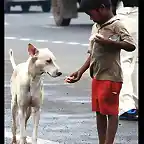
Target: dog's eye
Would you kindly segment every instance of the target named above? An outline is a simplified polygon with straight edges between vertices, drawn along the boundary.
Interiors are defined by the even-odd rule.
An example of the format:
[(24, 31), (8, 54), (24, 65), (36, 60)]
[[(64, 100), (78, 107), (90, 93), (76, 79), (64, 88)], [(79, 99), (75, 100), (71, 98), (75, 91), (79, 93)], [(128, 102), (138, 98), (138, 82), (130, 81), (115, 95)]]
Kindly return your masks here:
[(45, 61), (47, 62), (45, 63), (51, 63), (53, 61), (50, 59)]

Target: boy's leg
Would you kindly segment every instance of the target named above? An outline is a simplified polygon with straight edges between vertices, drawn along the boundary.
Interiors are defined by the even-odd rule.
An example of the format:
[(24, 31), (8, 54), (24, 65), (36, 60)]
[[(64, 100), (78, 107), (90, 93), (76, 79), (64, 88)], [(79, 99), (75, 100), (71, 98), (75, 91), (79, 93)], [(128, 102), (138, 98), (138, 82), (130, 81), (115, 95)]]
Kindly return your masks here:
[(107, 127), (107, 119), (106, 115), (104, 115), (100, 114), (99, 102), (98, 99), (99, 91), (101, 91), (101, 83), (94, 78), (93, 80), (92, 78), (92, 111), (96, 112), (96, 120), (98, 132), (99, 144), (104, 144), (105, 142), (106, 133)]
[(108, 115), (108, 128), (107, 129), (106, 140), (104, 144), (113, 144), (115, 136), (117, 131), (118, 125), (118, 115)]
[(117, 129), (118, 125), (118, 121), (119, 105), (119, 95), (122, 85), (122, 83), (110, 81), (101, 81), (101, 83), (99, 87), (100, 88), (102, 89), (99, 92), (98, 99), (99, 103), (100, 113), (104, 115), (108, 115), (108, 123), (106, 135), (106, 139), (104, 144), (113, 144)]
[(105, 144), (106, 135), (107, 127), (107, 116), (105, 115), (103, 115), (98, 112), (96, 112), (96, 116), (97, 120), (96, 119), (97, 123), (97, 127), (99, 140), (99, 144)]

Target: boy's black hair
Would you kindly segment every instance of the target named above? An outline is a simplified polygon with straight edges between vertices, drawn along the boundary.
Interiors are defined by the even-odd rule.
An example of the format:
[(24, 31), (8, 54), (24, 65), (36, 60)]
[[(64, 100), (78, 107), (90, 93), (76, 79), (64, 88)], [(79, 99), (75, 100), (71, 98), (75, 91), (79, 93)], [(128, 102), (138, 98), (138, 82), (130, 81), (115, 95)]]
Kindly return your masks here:
[(106, 8), (110, 8), (112, 5), (111, 0), (81, 0), (80, 5), (80, 11), (86, 12), (90, 10), (102, 7), (103, 4)]

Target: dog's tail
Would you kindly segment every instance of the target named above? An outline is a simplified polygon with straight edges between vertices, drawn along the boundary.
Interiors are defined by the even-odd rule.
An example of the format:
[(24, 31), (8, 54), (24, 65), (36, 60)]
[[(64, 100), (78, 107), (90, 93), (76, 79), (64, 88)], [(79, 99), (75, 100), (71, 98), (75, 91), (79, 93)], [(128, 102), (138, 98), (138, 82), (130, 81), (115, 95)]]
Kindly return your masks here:
[(16, 65), (14, 60), (12, 48), (11, 50), (10, 48), (9, 53), (10, 59), (13, 69), (15, 69)]

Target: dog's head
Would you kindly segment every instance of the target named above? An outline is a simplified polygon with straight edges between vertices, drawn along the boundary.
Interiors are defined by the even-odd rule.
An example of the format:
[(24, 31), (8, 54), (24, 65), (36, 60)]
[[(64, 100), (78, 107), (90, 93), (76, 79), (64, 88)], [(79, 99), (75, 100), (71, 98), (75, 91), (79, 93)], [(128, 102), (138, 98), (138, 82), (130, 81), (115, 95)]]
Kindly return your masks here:
[(39, 49), (38, 49), (34, 46), (32, 44), (28, 44), (28, 52), (30, 56), (29, 71), (30, 73), (36, 75), (36, 74), (43, 75), (41, 74), (45, 73), (49, 74), (52, 77), (57, 77), (61, 75), (62, 74), (59, 70), (59, 68), (56, 63), (56, 59), (52, 52), (47, 48)]

